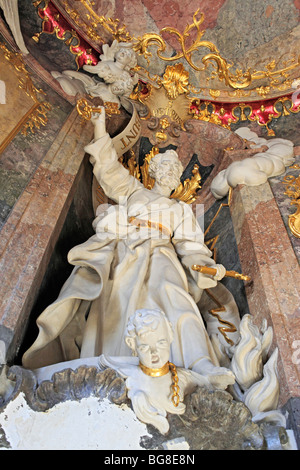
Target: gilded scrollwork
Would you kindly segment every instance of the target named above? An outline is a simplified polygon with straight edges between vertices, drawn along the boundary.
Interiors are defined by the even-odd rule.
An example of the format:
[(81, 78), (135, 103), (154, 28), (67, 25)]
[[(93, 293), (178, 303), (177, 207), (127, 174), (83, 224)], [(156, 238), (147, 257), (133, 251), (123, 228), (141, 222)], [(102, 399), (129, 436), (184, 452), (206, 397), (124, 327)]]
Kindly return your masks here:
[[(76, 9), (71, 6), (69, 0), (64, 0), (63, 5), (67, 14), (77, 26), (83, 30), (89, 38), (99, 44), (106, 42), (101, 30), (119, 42), (131, 42), (135, 51), (146, 59), (149, 65), (155, 46), (157, 57), (166, 62), (175, 62), (179, 60), (185, 60), (190, 67), (197, 72), (203, 72), (208, 70), (209, 66), (214, 67), (206, 79), (207, 83), (214, 79), (224, 83), (229, 89), (224, 92), (231, 96), (233, 91), (238, 92), (237, 96), (246, 96), (243, 91), (256, 94), (264, 98), (269, 95), (272, 90), (279, 91), (285, 91), (291, 88), (292, 82), (290, 73), (294, 74), (300, 66), (300, 56), (294, 55), (287, 59), (271, 59), (261, 70), (237, 68), (221, 54), (218, 48), (213, 42), (203, 39), (205, 31), (200, 28), (204, 20), (204, 14), (199, 9), (194, 13), (192, 23), (186, 26), (182, 33), (176, 28), (165, 26), (159, 33), (147, 32), (141, 36), (136, 37), (128, 32), (126, 25), (122, 24), (119, 19), (108, 18), (95, 12), (93, 8), (93, 2), (89, 0), (79, 0), (83, 10), (83, 14), (79, 15)], [(33, 1), (34, 6), (39, 8), (39, 13), (43, 20), (42, 32), (34, 34), (34, 39), (38, 41), (40, 36), (43, 32), (56, 33), (57, 37), (70, 45), (70, 52), (82, 54), (82, 48), (74, 46), (79, 46), (79, 39), (75, 32), (71, 30), (66, 33), (60, 30), (58, 23), (54, 21), (52, 16), (47, 15), (47, 8), (51, 5), (51, 0)], [(168, 46), (163, 36), (165, 32), (177, 40), (178, 45), (176, 53), (169, 57), (165, 55)], [(53, 30), (47, 30), (43, 27), (49, 21), (53, 23)], [(203, 48), (210, 51), (199, 59), (199, 53)], [(213, 96), (216, 92), (215, 88), (211, 88), (206, 91)], [(255, 87), (254, 83), (264, 80), (264, 84)], [(196, 32), (196, 38), (191, 42), (191, 38)], [(91, 57), (87, 56), (86, 60), (91, 62)], [(44, 9), (39, 6), (44, 3)], [(78, 66), (78, 56), (76, 60)]]
[(295, 176), (289, 175), (284, 178), (283, 182), (287, 187), (285, 193), (291, 200), (291, 205), (295, 205), (297, 209), (295, 213), (289, 215), (288, 220), (288, 224), (290, 229), (292, 233), (295, 237), (300, 238), (300, 176)]
[[(198, 19), (199, 9), (193, 14), (193, 24), (187, 25), (183, 33), (174, 28), (168, 27), (163, 28), (159, 34), (155, 33), (145, 33), (142, 37), (134, 38), (134, 48), (137, 53), (144, 56), (149, 65), (152, 52), (148, 50), (152, 45), (157, 47), (156, 55), (163, 61), (173, 62), (183, 58), (195, 71), (202, 72), (211, 64), (215, 69), (207, 79), (207, 81), (217, 78), (226, 85), (235, 90), (240, 90), (248, 88), (255, 80), (268, 79), (268, 86), (261, 86), (256, 88), (257, 94), (266, 95), (269, 93), (271, 88), (280, 89), (286, 89), (291, 86), (291, 80), (288, 80), (289, 73), (300, 66), (300, 56), (291, 59), (285, 62), (283, 67), (278, 66), (279, 62), (272, 60), (265, 67), (266, 70), (252, 71), (249, 67), (246, 71), (236, 68), (235, 72), (231, 72), (233, 65), (226, 58), (222, 56), (216, 45), (209, 41), (202, 40), (205, 31), (200, 29), (200, 25), (204, 22), (204, 14), (200, 12), (200, 19)], [(161, 34), (166, 32), (177, 38), (180, 52), (170, 57), (163, 55), (167, 48), (166, 43)], [(202, 57), (200, 65), (194, 62), (192, 54), (202, 48), (209, 49), (210, 52)], [(196, 37), (191, 46), (187, 47), (186, 43), (190, 35), (193, 30), (196, 30)], [(286, 79), (283, 83), (278, 79), (282, 77)]]
[(149, 119), (150, 115), (160, 119), (159, 124), (160, 128), (156, 135), (156, 140), (159, 142), (166, 140), (166, 130), (169, 126), (168, 118), (172, 123), (176, 123), (184, 129), (184, 123), (190, 119), (195, 119), (202, 120), (229, 128), (228, 124), (222, 122), (216, 111), (215, 105), (207, 101), (202, 101), (192, 96), (192, 87), (189, 81), (189, 73), (180, 62), (177, 64), (167, 66), (165, 71), (162, 77), (156, 76), (151, 78), (151, 84), (147, 83), (139, 82), (131, 95), (131, 99), (141, 103), (148, 108), (148, 113), (145, 118)]
[(21, 54), (12, 51), (7, 48), (5, 44), (0, 43), (0, 49), (8, 63), (13, 69), (17, 78), (18, 86), (30, 99), (32, 103), (29, 110), (28, 110), (15, 128), (0, 145), (0, 152), (2, 152), (11, 139), (21, 130), (22, 135), (27, 135), (29, 131), (33, 133), (38, 129), (47, 124), (48, 118), (48, 114), (51, 109), (51, 105), (46, 101), (39, 98), (40, 95), (45, 95), (45, 92), (35, 86), (28, 71), (27, 70)]

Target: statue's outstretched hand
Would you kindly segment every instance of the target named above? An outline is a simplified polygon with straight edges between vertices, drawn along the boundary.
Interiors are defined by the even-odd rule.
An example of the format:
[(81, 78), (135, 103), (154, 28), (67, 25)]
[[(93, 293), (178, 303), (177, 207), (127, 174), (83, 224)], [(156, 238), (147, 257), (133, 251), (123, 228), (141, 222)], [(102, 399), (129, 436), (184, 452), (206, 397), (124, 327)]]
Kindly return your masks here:
[(100, 113), (96, 112), (93, 112), (91, 118), (91, 122), (93, 123), (94, 127), (94, 139), (96, 140), (102, 137), (106, 134), (105, 108), (103, 106), (99, 106), (98, 108), (102, 111)]
[(226, 273), (226, 268), (221, 264), (217, 264), (210, 267), (213, 267), (217, 271), (213, 278), (215, 279), (213, 280), (219, 281), (225, 277)]

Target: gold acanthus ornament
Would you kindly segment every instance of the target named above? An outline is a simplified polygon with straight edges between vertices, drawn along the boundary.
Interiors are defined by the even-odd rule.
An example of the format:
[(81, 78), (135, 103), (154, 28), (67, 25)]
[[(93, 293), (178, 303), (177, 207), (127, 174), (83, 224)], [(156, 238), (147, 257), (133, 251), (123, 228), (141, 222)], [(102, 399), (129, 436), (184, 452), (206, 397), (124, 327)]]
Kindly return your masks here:
[[(77, 26), (83, 30), (90, 40), (95, 41), (99, 44), (106, 42), (101, 32), (103, 30), (119, 42), (132, 43), (135, 51), (146, 59), (149, 65), (152, 54), (153, 46), (156, 47), (156, 55), (163, 61), (170, 62), (185, 60), (191, 68), (198, 72), (204, 72), (211, 65), (215, 68), (206, 79), (207, 82), (216, 78), (231, 89), (223, 92), (231, 97), (249, 96), (252, 92), (265, 98), (273, 89), (277, 91), (284, 91), (291, 88), (293, 80), (295, 80), (295, 70), (300, 67), (300, 55), (294, 54), (287, 59), (273, 59), (265, 65), (263, 70), (254, 70), (249, 67), (245, 70), (237, 68), (232, 72), (235, 65), (222, 56), (217, 46), (210, 41), (202, 40), (205, 30), (199, 29), (204, 20), (204, 14), (198, 9), (193, 16), (193, 22), (184, 29), (183, 33), (172, 27), (165, 27), (158, 33), (147, 32), (140, 37), (135, 37), (129, 33), (125, 24), (121, 24), (120, 19), (114, 19), (99, 15), (94, 10), (94, 3), (90, 0), (77, 0), (80, 5), (80, 11), (68, 0), (63, 0), (62, 4), (67, 14)], [(167, 49), (167, 44), (161, 34), (167, 33), (175, 37), (178, 43), (178, 52), (170, 58), (164, 55)], [(193, 53), (197, 52), (199, 58), (199, 51), (202, 47), (210, 51), (202, 57), (200, 64), (195, 62)], [(39, 7), (43, 2), (47, 6), (50, 0), (33, 0), (34, 6)], [(214, 99), (220, 90), (210, 89), (206, 90)], [(249, 88), (255, 81), (264, 79), (265, 83), (258, 86)], [(190, 45), (191, 35), (196, 32), (196, 37)], [(38, 40), (39, 36), (46, 30), (34, 35), (34, 39)], [(202, 88), (198, 92), (194, 89), (194, 93), (198, 94), (203, 92)], [(290, 72), (293, 72), (293, 78), (291, 78)], [(74, 40), (78, 39), (75, 33)], [(64, 36), (58, 38), (65, 40)], [(44, 22), (49, 18), (45, 17)], [(67, 41), (71, 40), (68, 36)]]
[[(286, 195), (291, 198), (291, 205), (296, 205), (297, 208), (295, 213), (289, 215), (288, 220), (288, 224), (290, 229), (292, 233), (296, 238), (300, 238), (300, 176), (295, 176), (289, 175), (284, 178), (283, 183), (287, 185), (287, 188), (285, 192)], [(299, 165), (290, 168), (294, 169), (300, 169)]]
[[(13, 69), (18, 79), (20, 89), (23, 90), (26, 95), (31, 98), (33, 104), (30, 110), (20, 121), (13, 134), (14, 135), (21, 129), (21, 133), (26, 136), (29, 132), (34, 133), (42, 127), (47, 125), (48, 119), (48, 115), (52, 108), (49, 102), (40, 98), (41, 95), (45, 97), (46, 93), (42, 89), (35, 87), (30, 74), (25, 65), (22, 54), (9, 50), (4, 43), (0, 43), (0, 50), (9, 64)], [(9, 138), (4, 140), (0, 146), (0, 153), (2, 152), (12, 137), (11, 135)]]
[(180, 62), (177, 64), (167, 66), (163, 76), (147, 77), (152, 82), (144, 84), (141, 90), (139, 83), (135, 88), (129, 97), (134, 101), (138, 101), (148, 108), (148, 115), (145, 119), (151, 116), (160, 118), (159, 125), (160, 129), (156, 134), (157, 141), (164, 141), (167, 137), (165, 130), (170, 126), (170, 121), (179, 124), (184, 131), (184, 123), (188, 120), (192, 118), (209, 122), (228, 128), (221, 120), (215, 112), (215, 106), (210, 104), (211, 112), (208, 108), (209, 102), (205, 101), (200, 104), (200, 100), (190, 95), (191, 91), (191, 86), (189, 82), (189, 73)]
[[(133, 39), (134, 49), (138, 54), (143, 55), (149, 64), (153, 53), (148, 50), (152, 45), (157, 47), (157, 55), (162, 61), (173, 62), (184, 58), (192, 68), (197, 71), (204, 71), (211, 63), (215, 69), (207, 81), (217, 77), (220, 81), (224, 81), (226, 85), (235, 90), (241, 90), (247, 88), (254, 80), (269, 79), (269, 85), (276, 88), (282, 86), (278, 79), (281, 77), (288, 78), (288, 73), (300, 66), (300, 56), (294, 57), (281, 68), (276, 70), (277, 64), (275, 60), (270, 61), (264, 68), (267, 70), (253, 71), (249, 68), (245, 71), (236, 68), (235, 73), (231, 73), (230, 70), (234, 65), (222, 56), (216, 45), (211, 42), (206, 40), (201, 40), (206, 30), (201, 30), (200, 27), (204, 20), (204, 14), (200, 12), (200, 19), (197, 18), (199, 14), (199, 9), (193, 14), (193, 24), (187, 25), (182, 35), (177, 29), (170, 27), (165, 27), (160, 31), (161, 34), (154, 33), (146, 33), (141, 37)], [(162, 54), (166, 51), (167, 46), (165, 41), (161, 35), (163, 33), (168, 33), (176, 37), (179, 44), (179, 48), (180, 52), (171, 57), (167, 57)], [(210, 52), (202, 57), (200, 65), (195, 63), (192, 54), (202, 48), (207, 48)], [(196, 30), (196, 37), (192, 44), (188, 48), (186, 44), (193, 30)], [(266, 87), (260, 87), (258, 92), (267, 93), (271, 89)]]
[[(134, 153), (132, 150), (130, 157), (126, 163), (124, 157), (120, 158), (121, 163), (129, 170), (130, 174), (134, 176), (141, 181), (146, 188), (150, 190), (153, 188), (155, 181), (149, 174), (149, 165), (152, 158), (159, 153), (159, 148), (156, 146), (154, 146), (149, 153), (145, 156), (143, 165), (138, 166), (136, 162), (136, 158)], [(198, 165), (194, 165), (192, 172), (192, 177), (187, 179), (177, 187), (171, 195), (170, 198), (178, 199), (188, 204), (193, 203), (196, 199), (197, 195), (197, 191), (201, 188), (200, 181), (201, 183), (201, 177)]]
[(167, 66), (164, 74), (161, 83), (164, 87), (167, 93), (167, 97), (173, 100), (177, 98), (181, 94), (187, 93), (190, 90), (188, 89), (189, 83), (189, 75), (188, 71), (186, 71), (181, 63), (179, 63), (172, 66)]

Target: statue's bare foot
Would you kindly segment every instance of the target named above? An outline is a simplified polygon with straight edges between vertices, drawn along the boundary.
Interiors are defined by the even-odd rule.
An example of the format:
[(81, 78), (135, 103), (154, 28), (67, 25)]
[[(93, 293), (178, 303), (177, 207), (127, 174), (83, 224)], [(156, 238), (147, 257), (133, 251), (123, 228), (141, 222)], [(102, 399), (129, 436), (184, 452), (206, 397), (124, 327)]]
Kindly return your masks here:
[(206, 377), (214, 388), (221, 389), (226, 389), (230, 385), (234, 384), (235, 380), (235, 377), (232, 371), (224, 367), (220, 367), (216, 366), (208, 359), (202, 359), (193, 366), (193, 370)]

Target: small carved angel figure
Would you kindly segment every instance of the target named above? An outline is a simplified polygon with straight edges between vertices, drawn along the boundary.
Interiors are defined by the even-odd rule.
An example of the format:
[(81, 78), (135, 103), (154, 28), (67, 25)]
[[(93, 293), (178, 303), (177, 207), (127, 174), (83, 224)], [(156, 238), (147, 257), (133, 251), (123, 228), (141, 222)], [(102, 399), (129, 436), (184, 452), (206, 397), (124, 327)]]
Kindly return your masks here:
[(99, 359), (100, 365), (115, 369), (126, 381), (126, 386), (128, 390), (128, 396), (132, 403), (133, 409), (136, 415), (142, 422), (152, 424), (163, 434), (168, 433), (169, 425), (167, 418), (167, 413), (178, 414), (184, 414), (186, 407), (183, 402), (184, 396), (192, 392), (198, 386), (204, 386), (212, 388), (208, 379), (204, 376), (190, 370), (179, 368), (169, 362), (170, 352), (170, 346), (173, 340), (173, 331), (172, 326), (163, 312), (157, 309), (142, 309), (137, 311), (130, 317), (127, 327), (125, 341), (135, 357), (113, 357), (101, 355)]
[(132, 47), (132, 43), (118, 43), (115, 39), (110, 47), (107, 43), (103, 45), (103, 53), (100, 57), (100, 61), (95, 65), (84, 65), (83, 69), (88, 72), (95, 74), (102, 80), (100, 81), (81, 72), (68, 70), (61, 73), (57, 72), (52, 72), (52, 74), (59, 82), (64, 91), (68, 94), (74, 96), (78, 93), (86, 92), (93, 97), (99, 97), (105, 102), (115, 102), (120, 107), (120, 102), (119, 97), (129, 97), (129, 96), (138, 80), (137, 74), (131, 74), (130, 71), (137, 63), (136, 55)]

